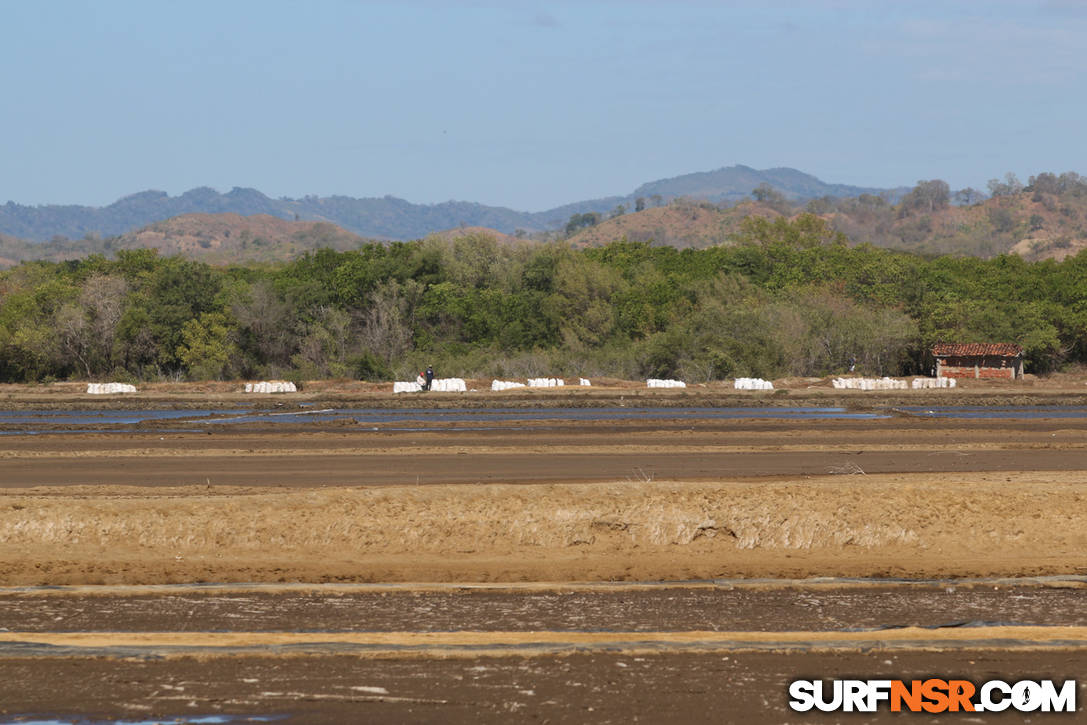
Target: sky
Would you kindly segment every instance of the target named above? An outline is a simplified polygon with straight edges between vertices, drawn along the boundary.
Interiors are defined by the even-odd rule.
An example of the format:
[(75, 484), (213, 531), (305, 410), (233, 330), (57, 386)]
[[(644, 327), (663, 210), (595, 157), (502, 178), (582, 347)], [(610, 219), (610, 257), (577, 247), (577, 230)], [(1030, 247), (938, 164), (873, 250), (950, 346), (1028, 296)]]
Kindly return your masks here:
[(197, 0), (152, 3), (145, 0), (1, 0), (4, 35), (0, 48), (0, 203), (104, 205), (147, 188), (177, 194), (198, 186), (255, 188), (273, 197), (393, 195), (419, 204), (460, 200), (535, 212), (574, 201), (629, 193), (644, 182), (734, 165), (796, 168), (831, 183), (891, 188), (939, 178), (958, 190), (1015, 172), (1023, 181), (1040, 171), (1087, 173), (1087, 52), (1087, 1), (1059, 0), (902, 2), (831, 0), (735, 2), (656, 0), (542, 2)]

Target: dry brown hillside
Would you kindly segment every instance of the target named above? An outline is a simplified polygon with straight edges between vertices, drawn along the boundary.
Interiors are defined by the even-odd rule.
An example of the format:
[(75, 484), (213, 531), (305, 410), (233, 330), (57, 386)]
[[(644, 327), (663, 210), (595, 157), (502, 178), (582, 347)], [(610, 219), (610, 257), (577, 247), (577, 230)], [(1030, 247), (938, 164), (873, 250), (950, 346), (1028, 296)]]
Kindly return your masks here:
[(968, 206), (951, 206), (928, 213), (903, 213), (899, 207), (864, 206), (856, 203), (845, 204), (825, 217), (852, 241), (931, 254), (954, 254), (984, 257), (1013, 252), (1029, 260), (1053, 258), (1060, 259), (1087, 247), (1087, 198), (1072, 194), (1045, 194), (1028, 191), (994, 198)]
[(600, 246), (624, 237), (628, 240), (674, 246), (680, 248), (703, 248), (725, 242), (738, 230), (744, 218), (755, 215), (773, 219), (782, 215), (767, 205), (754, 202), (746, 202), (724, 209), (707, 202), (675, 201), (666, 206), (651, 208), (609, 219), (575, 234), (569, 241), (577, 247)]
[[(291, 221), (268, 215), (244, 216), (232, 213), (199, 214), (178, 216), (118, 237), (103, 239), (91, 236), (76, 240), (61, 239), (39, 244), (0, 234), (0, 270), (27, 260), (58, 261), (83, 258), (93, 254), (111, 255), (119, 250), (156, 249), (164, 256), (177, 255), (214, 264), (287, 261), (319, 248), (330, 248), (340, 251), (355, 249), (368, 242), (383, 241), (361, 237), (330, 223), (307, 221)], [(484, 227), (462, 227), (436, 233), (432, 236), (447, 240), (474, 235), (489, 235), (500, 244), (520, 243), (521, 239)]]
[(268, 215), (243, 216), (231, 213), (213, 214), (188, 214), (169, 219), (112, 240), (111, 250), (143, 248), (157, 249), (164, 255), (180, 255), (213, 263), (252, 261), (278, 261), (290, 259), (317, 248), (325, 247), (341, 250), (354, 249), (369, 240), (329, 223), (306, 221), (291, 221)]
[(1087, 195), (1041, 193), (1029, 191), (997, 197), (967, 206), (948, 206), (924, 213), (889, 204), (877, 197), (837, 200), (823, 209), (814, 204), (789, 208), (787, 204), (749, 201), (724, 209), (707, 202), (675, 201), (665, 206), (608, 219), (574, 234), (569, 240), (577, 247), (600, 246), (621, 238), (684, 248), (700, 248), (728, 241), (739, 229), (744, 218), (755, 215), (773, 219), (785, 212), (790, 218), (807, 211), (817, 213), (856, 245), (862, 243), (929, 254), (954, 254), (986, 258), (1005, 253), (1015, 253), (1028, 260), (1063, 259), (1087, 248)]
[(29, 245), (24, 241), (8, 235), (0, 234), (0, 269), (8, 268), (17, 264), (25, 255)]

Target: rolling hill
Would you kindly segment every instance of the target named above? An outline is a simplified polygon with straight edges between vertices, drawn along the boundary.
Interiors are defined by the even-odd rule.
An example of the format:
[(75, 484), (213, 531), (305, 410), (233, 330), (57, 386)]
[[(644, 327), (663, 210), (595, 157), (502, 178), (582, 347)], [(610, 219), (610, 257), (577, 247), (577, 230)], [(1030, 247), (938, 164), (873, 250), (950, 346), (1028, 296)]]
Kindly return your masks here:
[(828, 196), (889, 193), (894, 191), (827, 184), (810, 175), (791, 169), (756, 170), (743, 165), (645, 183), (629, 194), (575, 202), (544, 211), (532, 213), (468, 202), (450, 201), (438, 204), (416, 204), (390, 196), (363, 199), (341, 196), (273, 199), (254, 189), (236, 188), (224, 194), (203, 186), (174, 197), (160, 191), (145, 191), (127, 196), (105, 207), (62, 205), (28, 206), (9, 201), (0, 207), (0, 233), (39, 243), (62, 237), (72, 240), (122, 235), (177, 216), (198, 213), (232, 213), (244, 216), (263, 214), (286, 220), (328, 222), (365, 238), (404, 240), (422, 238), (433, 232), (465, 226), (487, 227), (510, 235), (522, 230), (527, 233), (561, 229), (573, 214), (592, 212), (606, 214), (621, 204), (632, 210), (641, 198), (649, 205), (659, 205), (677, 197), (730, 203), (750, 197), (750, 192), (761, 184), (768, 184), (791, 200), (803, 200)]
[[(200, 214), (181, 215), (122, 235), (103, 239), (92, 237), (75, 240), (59, 239), (37, 244), (0, 234), (0, 268), (7, 268), (28, 260), (59, 261), (82, 258), (95, 254), (110, 256), (121, 250), (154, 249), (164, 256), (181, 256), (217, 265), (284, 262), (322, 248), (347, 251), (368, 243), (384, 241), (361, 237), (329, 223), (285, 220), (265, 214), (243, 216), (234, 213)], [(447, 240), (469, 235), (489, 235), (502, 244), (523, 242), (516, 237), (482, 227), (459, 227), (434, 233), (428, 236)]]
[(870, 196), (842, 200), (826, 209), (814, 204), (786, 208), (781, 205), (747, 201), (721, 208), (708, 203), (677, 200), (667, 206), (609, 218), (570, 237), (575, 247), (598, 246), (619, 238), (674, 246), (700, 248), (728, 241), (747, 216), (756, 215), (772, 218), (812, 211), (823, 218), (855, 244), (867, 243), (876, 246), (934, 255), (951, 254), (986, 258), (1009, 252), (1030, 260), (1063, 259), (1087, 247), (1087, 188), (1060, 194), (1041, 193), (1028, 189), (1020, 193), (988, 199), (968, 206), (949, 206), (927, 213), (907, 210)]
[[(534, 215), (456, 202), (426, 207), (391, 198), (362, 200), (337, 197), (274, 201), (255, 191), (237, 189), (224, 195), (209, 189), (194, 190), (174, 199), (162, 193), (142, 193), (113, 204), (129, 219), (179, 206), (216, 208), (217, 212), (188, 212), (107, 237), (90, 231), (73, 240), (58, 234), (43, 243), (0, 232), (0, 267), (32, 259), (60, 260), (145, 247), (219, 264), (284, 261), (321, 247), (346, 251), (367, 242), (395, 240), (395, 234), (363, 235), (325, 219), (338, 218), (388, 231), (409, 227), (418, 231), (414, 238), (435, 236), (448, 239), (467, 234), (489, 234), (504, 244), (531, 237), (523, 226), (514, 227), (515, 235), (502, 231), (516, 220), (538, 223), (554, 231), (537, 233), (535, 238), (566, 239), (576, 247), (598, 246), (622, 238), (684, 248), (729, 243), (747, 216), (791, 217), (803, 212), (818, 214), (853, 242), (930, 254), (953, 254), (987, 257), (1010, 252), (1030, 260), (1067, 257), (1087, 247), (1087, 180), (1075, 174), (1040, 174), (1039, 183), (963, 206), (950, 205), (947, 198), (935, 205), (910, 203), (910, 190), (899, 204), (892, 203), (897, 192), (874, 194), (864, 190), (854, 196), (789, 199), (784, 191), (760, 201), (731, 198), (750, 185), (774, 182), (799, 194), (856, 192), (857, 188), (828, 185), (792, 169), (755, 170), (743, 166), (644, 184), (633, 197), (615, 197), (574, 204)], [(109, 208), (35, 207), (42, 220), (50, 210), (64, 210), (69, 224), (79, 219), (106, 219)], [(562, 233), (568, 213), (592, 217), (593, 224), (566, 236)], [(10, 204), (0, 207), (0, 220), (18, 218), (29, 224), (28, 208)], [(480, 223), (461, 222), (443, 227), (457, 208), (467, 217), (487, 219)], [(555, 218), (543, 224), (538, 217), (548, 214)], [(239, 205), (245, 213), (221, 209)], [(677, 194), (670, 202), (661, 191)], [(303, 220), (303, 213), (320, 218)]]
[(782, 215), (764, 204), (746, 201), (733, 207), (721, 209), (712, 204), (678, 200), (667, 205), (610, 218), (571, 236), (571, 243), (577, 247), (600, 246), (616, 239), (625, 238), (631, 241), (646, 242), (683, 248), (701, 248), (726, 242), (738, 230), (743, 219), (752, 214), (774, 218)]

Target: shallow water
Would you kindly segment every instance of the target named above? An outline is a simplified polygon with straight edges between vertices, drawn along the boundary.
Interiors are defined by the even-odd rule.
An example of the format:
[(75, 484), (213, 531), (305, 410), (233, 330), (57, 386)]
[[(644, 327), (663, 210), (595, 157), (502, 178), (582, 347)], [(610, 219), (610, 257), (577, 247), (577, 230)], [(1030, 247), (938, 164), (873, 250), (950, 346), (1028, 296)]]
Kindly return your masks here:
[[(133, 410), (90, 412), (84, 410), (0, 412), (0, 435), (38, 434), (49, 432), (81, 433), (131, 432), (131, 428), (115, 428), (111, 426), (134, 426), (162, 421), (186, 422), (198, 425), (285, 424), (325, 423), (347, 419), (387, 430), (389, 425), (413, 422), (444, 427), (450, 424), (468, 423), (478, 430), (501, 430), (529, 421), (591, 421), (745, 419), (809, 420), (830, 419), (873, 419), (891, 417), (884, 413), (851, 412), (844, 408), (812, 407), (781, 408), (615, 408), (456, 409), (381, 409), (365, 408), (280, 410), (272, 412), (247, 409), (223, 410)], [(167, 432), (156, 427), (156, 432)]]
[(1041, 406), (1019, 406), (999, 407), (977, 406), (951, 406), (941, 407), (919, 406), (899, 406), (894, 409), (916, 416), (934, 418), (1014, 419), (1087, 418), (1087, 407)]
[(0, 425), (44, 424), (61, 425), (131, 425), (150, 421), (205, 417), (213, 415), (229, 415), (250, 412), (246, 409), (231, 410), (104, 410), (100, 412), (81, 410), (60, 411), (56, 410), (28, 411), (0, 411)]
[[(129, 433), (142, 424), (171, 421), (198, 426), (214, 425), (327, 423), (346, 419), (381, 430), (397, 430), (388, 426), (412, 423), (411, 430), (441, 430), (451, 426), (458, 429), (497, 430), (513, 428), (524, 422), (594, 422), (654, 420), (733, 420), (746, 419), (810, 421), (886, 419), (898, 415), (929, 418), (992, 419), (1087, 419), (1087, 406), (1011, 406), (997, 407), (975, 406), (899, 406), (885, 411), (858, 412), (839, 407), (654, 408), (494, 408), (450, 409), (414, 408), (402, 409), (348, 408), (312, 409), (308, 406), (292, 410), (265, 411), (252, 409), (204, 410), (106, 410), (99, 412), (80, 410), (0, 411), (0, 436), (49, 433)], [(155, 432), (193, 432), (192, 427), (164, 429), (155, 426)]]
[(528, 421), (591, 421), (704, 419), (869, 419), (890, 417), (886, 414), (849, 412), (844, 408), (810, 408), (609, 408), (459, 409), (338, 409), (293, 413), (281, 412), (268, 414), (258, 413), (214, 421), (228, 423), (321, 422), (351, 417), (358, 423), (393, 423), (411, 421), (450, 423), (460, 422), (493, 423)]
[(115, 719), (101, 720), (78, 717), (74, 718), (68, 717), (58, 718), (29, 715), (17, 715), (10, 719), (0, 719), (0, 723), (18, 723), (22, 725), (107, 725), (157, 725), (177, 723), (183, 725), (228, 725), (236, 723), (268, 723), (281, 719), (286, 716), (225, 715), (217, 714), (214, 715), (182, 715), (151, 719)]

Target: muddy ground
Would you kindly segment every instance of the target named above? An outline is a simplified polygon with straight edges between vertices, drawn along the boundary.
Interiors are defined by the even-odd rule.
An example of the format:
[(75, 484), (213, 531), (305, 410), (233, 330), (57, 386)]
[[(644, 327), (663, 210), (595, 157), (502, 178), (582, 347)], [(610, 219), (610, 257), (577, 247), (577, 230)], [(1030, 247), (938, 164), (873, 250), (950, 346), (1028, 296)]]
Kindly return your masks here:
[[(438, 431), (422, 412), (419, 419), (386, 427), (356, 423), (352, 418), (311, 425), (234, 425), (167, 422), (144, 423), (125, 432), (0, 436), (0, 488), (77, 485), (356, 486), (461, 483), (536, 483), (602, 481), (715, 481), (756, 476), (823, 476), (831, 474), (1010, 471), (1077, 471), (1087, 468), (1087, 418), (1048, 420), (930, 420), (905, 416), (868, 420), (694, 420), (502, 422), (483, 430), (471, 424), (443, 423)], [(198, 426), (200, 432), (170, 432), (178, 426)]]
[[(244, 716), (278, 716), (275, 722), (475, 723), (484, 722), (625, 723), (719, 722), (724, 723), (932, 723), (936, 722), (1015, 723), (1078, 722), (1077, 715), (1011, 712), (945, 716), (892, 713), (801, 715), (787, 709), (787, 684), (796, 678), (923, 678), (946, 672), (970, 681), (1080, 678), (1078, 700), (1087, 697), (1082, 679), (1084, 651), (979, 650), (944, 651), (634, 653), (598, 652), (552, 656), (448, 658), (363, 658), (349, 655), (300, 657), (186, 658), (159, 660), (16, 659), (0, 661), (0, 713), (84, 717), (169, 722), (174, 718), (229, 714), (240, 716), (227, 722), (245, 722)], [(25, 686), (45, 682), (64, 683), (61, 687)]]
[(273, 585), (194, 588), (177, 587), (154, 594), (138, 589), (100, 587), (91, 593), (36, 589), (24, 592), (0, 591), (0, 621), (11, 632), (285, 632), (302, 629), (308, 632), (447, 632), (462, 631), (545, 632), (748, 632), (800, 631), (860, 630), (908, 627), (939, 628), (990, 625), (1087, 627), (1087, 577), (1056, 582), (1014, 583), (1010, 580), (980, 580), (910, 585), (893, 582), (863, 584), (838, 581), (819, 587), (802, 583), (769, 583), (748, 586), (740, 582), (675, 585), (552, 585), (545, 588), (496, 586), (479, 588), (452, 585), (408, 588), (337, 586), (286, 587)]

